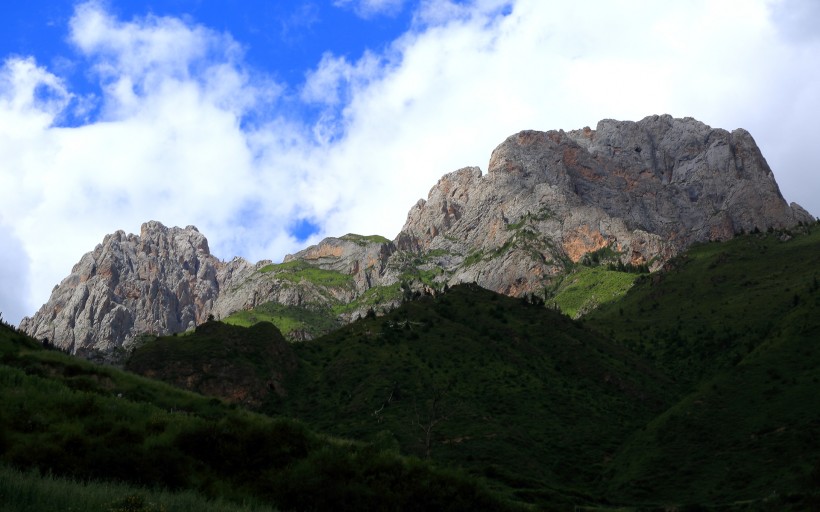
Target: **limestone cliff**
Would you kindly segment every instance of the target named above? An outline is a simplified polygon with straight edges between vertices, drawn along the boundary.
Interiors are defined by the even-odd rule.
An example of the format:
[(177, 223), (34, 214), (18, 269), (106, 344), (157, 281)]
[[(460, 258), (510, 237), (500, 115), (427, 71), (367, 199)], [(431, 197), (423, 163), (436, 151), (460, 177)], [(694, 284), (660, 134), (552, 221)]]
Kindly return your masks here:
[(240, 258), (226, 264), (211, 255), (206, 238), (193, 226), (168, 228), (154, 221), (142, 225), (140, 235), (125, 234), (122, 230), (108, 236), (91, 252), (84, 255), (71, 272), (54, 290), (48, 302), (31, 318), (25, 318), (19, 327), (39, 339), (49, 338), (56, 346), (77, 353), (108, 352), (132, 341), (138, 333), (168, 334), (185, 330), (205, 321), (220, 293), (221, 284), (231, 275), (252, 266)]
[(772, 172), (748, 131), (714, 129), (692, 118), (678, 119), (667, 116), (650, 116), (638, 122), (604, 120), (594, 129), (543, 132), (524, 131), (510, 137), (493, 151), (486, 176), (477, 168), (466, 168), (444, 176), (431, 190), (427, 200), (417, 202), (396, 242), (400, 249), (423, 253), (433, 252), (450, 255), (444, 263), (448, 283), (474, 281), (488, 289), (514, 295), (537, 291), (549, 277), (563, 271), (568, 262), (576, 262), (589, 252), (609, 247), (624, 263), (648, 264), (654, 268), (695, 241), (725, 240), (740, 232), (771, 227), (782, 228), (814, 220), (802, 207), (785, 203)]
[[(376, 309), (389, 308), (412, 295), (463, 282), (475, 282), (488, 289), (511, 295), (540, 294), (552, 281), (590, 252), (601, 251), (625, 264), (646, 265), (654, 269), (694, 242), (727, 239), (742, 231), (786, 227), (815, 220), (803, 208), (784, 201), (770, 168), (748, 131), (714, 129), (692, 118), (678, 119), (667, 116), (650, 116), (638, 122), (603, 120), (596, 127), (570, 131), (524, 131), (510, 137), (493, 151), (486, 175), (473, 166), (446, 175), (410, 211), (405, 225), (394, 240), (354, 235), (331, 238), (288, 257), (280, 265), (267, 261), (251, 264), (240, 258), (224, 263), (210, 255), (206, 239), (194, 228), (167, 228), (156, 222), (144, 224), (140, 235), (110, 234), (93, 252), (86, 254), (33, 318), (26, 318), (20, 326), (28, 333), (79, 353), (96, 350), (106, 352), (130, 343), (139, 333), (164, 334), (189, 329), (212, 314), (218, 318), (271, 303), (319, 311), (345, 323)], [(291, 333), (291, 338), (304, 339), (305, 334)]]

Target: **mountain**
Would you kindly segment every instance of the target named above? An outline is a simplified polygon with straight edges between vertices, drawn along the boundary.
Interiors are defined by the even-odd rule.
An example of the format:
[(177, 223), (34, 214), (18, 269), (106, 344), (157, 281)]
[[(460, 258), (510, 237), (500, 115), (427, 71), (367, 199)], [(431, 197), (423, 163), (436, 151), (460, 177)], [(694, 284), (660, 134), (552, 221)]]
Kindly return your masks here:
[(71, 272), (53, 291), (49, 300), (34, 317), (23, 319), (20, 328), (37, 338), (49, 340), (57, 346), (75, 353), (89, 356), (97, 352), (107, 352), (132, 342), (137, 333), (183, 331), (204, 321), (226, 282), (236, 273), (246, 272), (252, 266), (240, 259), (225, 264), (211, 255), (206, 238), (193, 226), (168, 228), (157, 222), (144, 223), (139, 236), (119, 231), (106, 237), (93, 251), (84, 255)]
[[(219, 396), (274, 416), (296, 417), (325, 434), (362, 440), (461, 468), (510, 498), (552, 510), (677, 510), (817, 510), (820, 500), (820, 352), (816, 347), (820, 334), (820, 224), (784, 230), (741, 235), (725, 242), (696, 243), (654, 274), (641, 276), (625, 295), (575, 320), (543, 306), (537, 298), (514, 299), (471, 284), (457, 285), (442, 293), (407, 302), (383, 316), (372, 315), (311, 341), (290, 344), (287, 356), (271, 357), (258, 348), (257, 334), (274, 328), (266, 323), (248, 329), (209, 321), (190, 335), (159, 337), (135, 349), (125, 368), (196, 391), (209, 392), (209, 377), (224, 383)], [(180, 379), (179, 365), (203, 368), (197, 379)], [(250, 362), (260, 362), (257, 380), (249, 382)], [(268, 384), (271, 375), (279, 375), (276, 388)]]
[(638, 122), (603, 120), (594, 130), (524, 131), (510, 137), (493, 151), (486, 176), (477, 168), (460, 169), (441, 178), (431, 191), (410, 210), (406, 224), (393, 241), (377, 236), (348, 235), (329, 239), (286, 258), (280, 265), (265, 261), (253, 264), (238, 258), (224, 264), (209, 254), (206, 240), (193, 228), (167, 228), (156, 222), (144, 224), (140, 235), (110, 234), (93, 252), (86, 254), (38, 312), (21, 323), (22, 330), (77, 353), (110, 355), (121, 347), (128, 348), (141, 334), (162, 335), (189, 329), (211, 315), (247, 325), (259, 319), (275, 319), (290, 339), (309, 339), (373, 311), (388, 311), (406, 298), (435, 291), (454, 284), (474, 282), (487, 289), (514, 296), (547, 295), (574, 265), (590, 254), (619, 265), (656, 269), (694, 242), (728, 239), (743, 231), (787, 227), (814, 220), (802, 207), (785, 203), (769, 167), (748, 131), (714, 129), (694, 119), (652, 115)]

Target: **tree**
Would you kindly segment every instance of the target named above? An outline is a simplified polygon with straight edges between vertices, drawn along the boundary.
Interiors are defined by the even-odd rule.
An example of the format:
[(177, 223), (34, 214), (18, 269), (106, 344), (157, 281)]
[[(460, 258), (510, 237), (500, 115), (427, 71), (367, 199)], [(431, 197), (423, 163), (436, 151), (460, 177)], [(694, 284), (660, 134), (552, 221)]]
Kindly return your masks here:
[(420, 411), (418, 404), (414, 404), (416, 415), (416, 424), (422, 432), (421, 441), (425, 451), (425, 456), (429, 459), (436, 426), (447, 420), (450, 416), (452, 411), (447, 403), (448, 394), (437, 388), (433, 388), (432, 397), (425, 401), (424, 408)]

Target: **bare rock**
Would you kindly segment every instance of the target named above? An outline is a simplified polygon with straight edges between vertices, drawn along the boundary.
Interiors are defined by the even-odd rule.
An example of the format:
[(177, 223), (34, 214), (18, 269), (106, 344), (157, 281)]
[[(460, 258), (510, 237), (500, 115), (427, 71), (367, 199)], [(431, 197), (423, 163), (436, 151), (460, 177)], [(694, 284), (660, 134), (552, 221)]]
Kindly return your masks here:
[(783, 228), (814, 219), (798, 205), (788, 205), (779, 191), (772, 172), (749, 133), (741, 129), (730, 132), (712, 128), (692, 118), (675, 119), (668, 115), (648, 117), (638, 122), (602, 120), (597, 127), (571, 131), (524, 131), (512, 136), (493, 151), (486, 176), (476, 168), (465, 168), (445, 176), (432, 188), (427, 199), (414, 205), (396, 242), (399, 249), (418, 253), (443, 252), (449, 254), (441, 280), (450, 284), (473, 281), (489, 289), (515, 296), (536, 292), (555, 276), (590, 252), (606, 248), (613, 250), (624, 264), (647, 264), (656, 269), (672, 256), (697, 241), (726, 240), (745, 230)]
[[(692, 118), (676, 119), (668, 115), (648, 117), (638, 122), (601, 120), (595, 130), (523, 131), (508, 138), (493, 151), (486, 175), (478, 167), (467, 167), (443, 176), (427, 195), (410, 209), (405, 225), (393, 241), (374, 236), (347, 235), (323, 241), (288, 257), (280, 264), (264, 261), (252, 264), (240, 258), (223, 263), (210, 254), (207, 241), (194, 227), (168, 228), (157, 222), (144, 223), (139, 236), (116, 232), (83, 257), (34, 317), (24, 319), (20, 328), (39, 339), (48, 338), (57, 346), (80, 354), (108, 353), (130, 345), (140, 333), (165, 334), (191, 329), (213, 314), (217, 319), (270, 302), (334, 313), (340, 323), (391, 308), (410, 297), (436, 293), (445, 286), (469, 281), (508, 295), (539, 294), (558, 276), (590, 253), (602, 250), (622, 263), (657, 268), (694, 242), (729, 239), (739, 232), (788, 227), (815, 219), (801, 207), (784, 201), (772, 172), (750, 134), (741, 128), (731, 132), (712, 128)], [(304, 339), (310, 335), (299, 331), (291, 338)]]
[(108, 236), (91, 252), (85, 254), (71, 272), (53, 292), (48, 302), (31, 318), (24, 319), (20, 328), (40, 339), (48, 338), (58, 347), (77, 353), (107, 352), (127, 344), (139, 333), (166, 334), (187, 330), (204, 321), (220, 291), (219, 274), (224, 272), (225, 265), (210, 254), (207, 239), (192, 226), (168, 228), (153, 220), (142, 225), (140, 235), (126, 235), (122, 230)]

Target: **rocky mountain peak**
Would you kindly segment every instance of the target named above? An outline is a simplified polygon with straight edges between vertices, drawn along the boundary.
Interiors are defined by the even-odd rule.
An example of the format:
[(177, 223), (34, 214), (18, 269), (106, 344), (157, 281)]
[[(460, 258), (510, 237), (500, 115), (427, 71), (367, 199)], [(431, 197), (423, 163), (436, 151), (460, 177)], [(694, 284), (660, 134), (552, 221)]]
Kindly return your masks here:
[[(119, 231), (105, 237), (102, 243), (82, 258), (39, 311), (20, 325), (28, 333), (79, 353), (96, 350), (107, 352), (132, 342), (140, 333), (165, 334), (189, 329), (214, 314), (217, 318), (267, 305), (302, 308), (321, 315), (336, 315), (329, 323), (350, 321), (377, 307), (387, 308), (416, 293), (433, 293), (437, 287), (466, 282), (509, 295), (544, 294), (547, 287), (590, 253), (600, 251), (626, 265), (644, 265), (656, 269), (693, 242), (728, 239), (745, 230), (787, 227), (815, 220), (805, 210), (784, 200), (766, 161), (748, 131), (715, 129), (695, 119), (661, 115), (636, 121), (600, 120), (595, 129), (523, 131), (509, 137), (492, 152), (486, 174), (476, 167), (466, 167), (445, 175), (410, 209), (405, 225), (393, 241), (377, 236), (348, 235), (330, 238), (287, 257), (280, 265), (267, 261), (252, 264), (238, 257), (226, 263), (211, 256), (206, 238), (194, 226), (169, 228), (153, 220), (142, 225), (139, 236)], [(300, 329), (291, 339), (307, 339), (308, 333)]]
[(193, 226), (168, 228), (157, 221), (143, 223), (139, 236), (118, 231), (105, 237), (93, 251), (85, 254), (34, 317), (24, 319), (20, 327), (41, 339), (49, 338), (58, 346), (80, 353), (97, 350), (107, 351), (132, 341), (138, 333), (166, 334), (185, 330), (203, 321), (219, 293), (217, 274), (224, 265), (210, 254), (206, 238)]
[(801, 207), (785, 203), (772, 172), (750, 134), (741, 128), (732, 132), (713, 128), (692, 118), (676, 119), (666, 115), (648, 117), (638, 122), (602, 120), (593, 131), (588, 127), (571, 131), (523, 131), (509, 137), (492, 152), (486, 176), (476, 168), (466, 168), (444, 176), (411, 211), (397, 243), (402, 249), (451, 253), (448, 283), (470, 281), (502, 293), (517, 294), (536, 292), (554, 275), (561, 273), (569, 262), (576, 262), (589, 252), (609, 248), (626, 264), (650, 264), (655, 268), (695, 241), (725, 240), (740, 232), (771, 227), (782, 228), (813, 220)]

